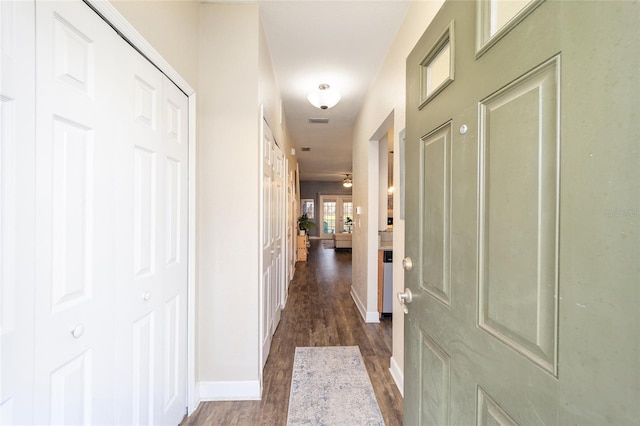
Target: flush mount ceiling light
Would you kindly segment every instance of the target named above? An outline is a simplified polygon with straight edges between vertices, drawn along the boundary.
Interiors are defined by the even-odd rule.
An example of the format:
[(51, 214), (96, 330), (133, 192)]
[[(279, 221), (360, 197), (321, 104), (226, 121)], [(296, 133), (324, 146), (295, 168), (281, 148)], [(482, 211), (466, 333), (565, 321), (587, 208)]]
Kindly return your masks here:
[(325, 110), (331, 108), (339, 102), (341, 98), (339, 93), (335, 90), (330, 88), (329, 84), (319, 84), (318, 89), (309, 93), (308, 98), (309, 102), (316, 107)]
[(351, 188), (353, 184), (352, 181), (351, 177), (352, 176), (348, 175), (347, 176), (343, 181), (343, 186), (346, 188)]

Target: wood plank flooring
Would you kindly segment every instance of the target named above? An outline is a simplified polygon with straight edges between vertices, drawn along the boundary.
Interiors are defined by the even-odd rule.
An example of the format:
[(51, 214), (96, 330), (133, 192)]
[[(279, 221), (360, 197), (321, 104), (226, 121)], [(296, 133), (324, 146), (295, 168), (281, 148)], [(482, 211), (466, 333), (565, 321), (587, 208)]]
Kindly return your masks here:
[(203, 402), (192, 416), (184, 421), (184, 425), (286, 425), (291, 378), (295, 346), (359, 346), (367, 368), (386, 425), (402, 425), (403, 401), (389, 371), (389, 362), (391, 355), (391, 320), (387, 319), (378, 324), (365, 324), (350, 295), (351, 283), (351, 252), (323, 248), (319, 240), (312, 240), (308, 262), (297, 262), (295, 275), (290, 286), (288, 300), (279, 325), (274, 335), (271, 350), (264, 371), (264, 384), (263, 399), (259, 401)]

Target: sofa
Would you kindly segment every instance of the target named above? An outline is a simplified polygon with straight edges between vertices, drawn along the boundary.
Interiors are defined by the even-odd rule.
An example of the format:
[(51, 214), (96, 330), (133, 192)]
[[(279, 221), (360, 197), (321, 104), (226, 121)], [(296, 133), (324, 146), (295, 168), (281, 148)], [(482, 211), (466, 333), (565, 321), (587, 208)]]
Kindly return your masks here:
[(337, 233), (333, 235), (335, 249), (351, 249), (352, 247), (352, 234), (350, 233)]

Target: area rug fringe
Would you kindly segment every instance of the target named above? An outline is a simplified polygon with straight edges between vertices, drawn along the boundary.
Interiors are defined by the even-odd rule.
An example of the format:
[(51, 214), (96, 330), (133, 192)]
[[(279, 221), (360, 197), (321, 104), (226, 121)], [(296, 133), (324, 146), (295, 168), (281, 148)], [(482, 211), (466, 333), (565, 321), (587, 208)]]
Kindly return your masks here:
[(385, 425), (358, 346), (337, 346), (335, 347), (297, 347), (295, 352), (287, 421), (287, 425)]

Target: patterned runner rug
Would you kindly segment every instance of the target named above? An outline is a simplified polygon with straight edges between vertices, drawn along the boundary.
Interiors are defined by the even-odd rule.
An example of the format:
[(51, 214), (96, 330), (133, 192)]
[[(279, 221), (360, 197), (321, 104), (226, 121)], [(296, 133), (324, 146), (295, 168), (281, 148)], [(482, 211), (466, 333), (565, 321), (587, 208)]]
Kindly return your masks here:
[(341, 346), (339, 347), (296, 347), (287, 420), (287, 425), (385, 425), (361, 354), (357, 346)]

